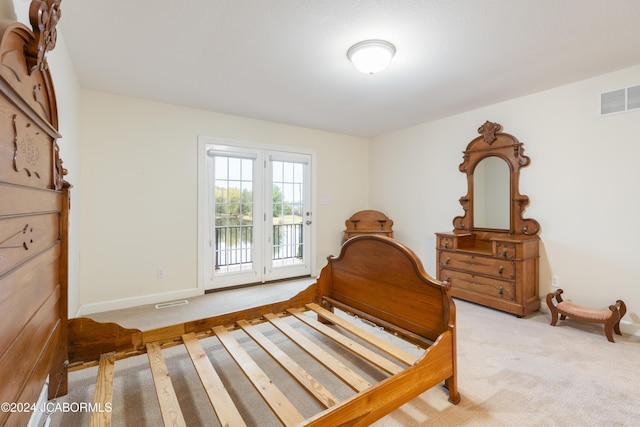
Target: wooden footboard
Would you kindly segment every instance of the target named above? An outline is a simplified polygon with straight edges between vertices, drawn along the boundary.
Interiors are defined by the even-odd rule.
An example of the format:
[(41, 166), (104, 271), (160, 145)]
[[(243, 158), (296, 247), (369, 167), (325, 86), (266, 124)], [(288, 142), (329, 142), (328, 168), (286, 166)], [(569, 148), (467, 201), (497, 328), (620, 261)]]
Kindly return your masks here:
[[(451, 403), (459, 402), (456, 378), (455, 311), (446, 287), (425, 274), (415, 254), (397, 242), (378, 236), (362, 236), (347, 241), (338, 258), (331, 257), (317, 282), (288, 301), (144, 332), (97, 323), (87, 319), (73, 319), (70, 323), (70, 346), (71, 370), (99, 364), (95, 401), (96, 409), (108, 405), (110, 394), (129, 392), (114, 388), (112, 381), (118, 374), (118, 360), (147, 353), (164, 425), (187, 425), (190, 414), (183, 414), (180, 408), (180, 397), (174, 390), (171, 378), (180, 374), (169, 372), (161, 350), (178, 345), (184, 345), (216, 416), (222, 425), (250, 425), (243, 402), (233, 400), (235, 383), (225, 375), (228, 368), (213, 360), (203, 346), (213, 343), (243, 372), (244, 377), (283, 425), (319, 426), (334, 425), (367, 426), (435, 385), (446, 382)], [(280, 389), (265, 367), (274, 362), (298, 384), (297, 391)], [(313, 400), (319, 408), (312, 414), (298, 408), (301, 399)], [(421, 352), (408, 351), (399, 345), (396, 335), (410, 342), (421, 346)], [(104, 412), (92, 419), (92, 425), (109, 425), (112, 414)], [(351, 391), (346, 397), (335, 392), (336, 383)], [(378, 267), (381, 255), (386, 259), (387, 272), (383, 275)], [(261, 349), (260, 357), (246, 346)], [(288, 354), (295, 348), (296, 356)], [(381, 328), (394, 333), (387, 335)]]

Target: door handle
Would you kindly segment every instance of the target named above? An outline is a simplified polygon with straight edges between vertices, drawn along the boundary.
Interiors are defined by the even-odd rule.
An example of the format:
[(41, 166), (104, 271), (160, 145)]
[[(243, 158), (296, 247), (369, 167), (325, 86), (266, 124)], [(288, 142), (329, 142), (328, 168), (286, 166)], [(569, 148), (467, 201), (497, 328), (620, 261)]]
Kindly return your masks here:
[(307, 225), (309, 225), (313, 222), (310, 220), (306, 220), (305, 223)]

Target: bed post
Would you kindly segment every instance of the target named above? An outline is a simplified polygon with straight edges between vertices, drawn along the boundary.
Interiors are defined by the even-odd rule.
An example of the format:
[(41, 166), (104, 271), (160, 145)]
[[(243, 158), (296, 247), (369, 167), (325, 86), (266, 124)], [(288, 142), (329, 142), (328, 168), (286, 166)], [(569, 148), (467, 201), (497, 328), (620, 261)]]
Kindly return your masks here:
[[(327, 264), (323, 267), (317, 280), (318, 292), (318, 304), (330, 312), (334, 312), (332, 304), (324, 299), (324, 296), (331, 296), (333, 288), (332, 275), (332, 265), (330, 261), (335, 257), (332, 255), (327, 256)], [(317, 319), (322, 323), (327, 324), (331, 324), (330, 321), (318, 315)]]
[(452, 335), (452, 359), (453, 375), (445, 380), (445, 386), (449, 393), (449, 401), (454, 404), (458, 404), (461, 398), (458, 390), (457, 375), (457, 346), (456, 315), (456, 309), (454, 301), (449, 292), (451, 285), (448, 283), (444, 282), (447, 291), (443, 297), (445, 306), (448, 306), (449, 314), (448, 312), (449, 323), (448, 327)]

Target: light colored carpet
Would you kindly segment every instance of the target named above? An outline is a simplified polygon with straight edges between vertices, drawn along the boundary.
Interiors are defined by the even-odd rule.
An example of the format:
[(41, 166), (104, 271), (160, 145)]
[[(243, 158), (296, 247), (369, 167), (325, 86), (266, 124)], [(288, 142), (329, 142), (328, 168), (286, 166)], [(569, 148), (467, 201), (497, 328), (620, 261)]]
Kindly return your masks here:
[[(552, 328), (548, 313), (538, 312), (523, 319), (456, 299), (458, 346), (458, 381), (462, 399), (459, 405), (451, 405), (441, 387), (433, 388), (377, 422), (375, 426), (590, 426), (637, 426), (640, 422), (640, 337), (615, 335), (616, 343), (608, 343), (600, 326), (567, 320)], [(116, 321), (127, 327), (155, 327), (170, 323), (201, 307), (216, 313), (229, 311), (270, 301), (274, 295), (288, 297), (308, 282), (303, 281), (221, 292), (204, 296), (186, 306), (158, 310), (146, 308), (95, 315), (96, 320)], [(146, 356), (117, 361), (114, 385), (114, 426), (156, 426), (162, 424)], [(217, 426), (217, 422), (185, 350), (180, 346), (163, 351), (183, 411), (190, 426)], [(215, 337), (201, 341), (232, 394), (241, 397), (242, 411), (250, 425), (262, 427), (280, 425), (271, 415), (239, 369), (220, 347)], [(69, 402), (92, 402), (96, 369), (90, 368), (70, 374), (69, 395), (58, 400)], [(290, 378), (273, 373), (273, 380), (291, 399), (306, 417), (322, 409), (303, 393), (295, 392), (298, 388)], [(89, 414), (83, 413), (56, 413), (52, 422), (54, 426), (88, 425)], [(259, 348), (249, 346), (250, 351), (269, 373), (280, 370)], [(270, 338), (282, 345), (304, 364), (306, 356), (293, 348), (286, 348), (288, 341), (272, 333)], [(341, 398), (351, 393), (331, 379), (326, 386)], [(308, 371), (322, 382), (327, 375), (311, 363)], [(371, 369), (361, 373), (375, 380), (378, 374)], [(138, 319), (143, 310), (148, 312)]]

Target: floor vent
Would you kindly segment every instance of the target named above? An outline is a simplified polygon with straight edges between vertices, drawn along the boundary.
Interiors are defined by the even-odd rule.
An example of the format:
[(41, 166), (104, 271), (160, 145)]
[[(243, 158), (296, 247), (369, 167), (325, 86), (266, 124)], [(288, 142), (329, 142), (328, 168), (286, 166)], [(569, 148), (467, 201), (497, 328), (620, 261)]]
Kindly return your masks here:
[(636, 86), (620, 89), (603, 93), (600, 96), (600, 114), (601, 116), (636, 110), (640, 110), (640, 85)]
[(178, 306), (189, 304), (187, 300), (177, 300), (179, 301), (174, 301), (156, 304), (155, 307), (157, 309), (161, 309)]

